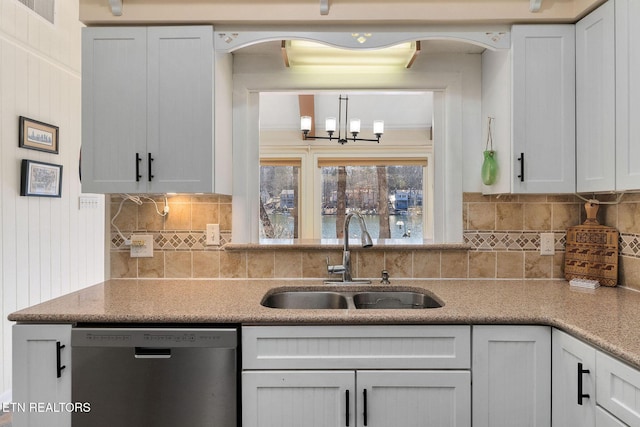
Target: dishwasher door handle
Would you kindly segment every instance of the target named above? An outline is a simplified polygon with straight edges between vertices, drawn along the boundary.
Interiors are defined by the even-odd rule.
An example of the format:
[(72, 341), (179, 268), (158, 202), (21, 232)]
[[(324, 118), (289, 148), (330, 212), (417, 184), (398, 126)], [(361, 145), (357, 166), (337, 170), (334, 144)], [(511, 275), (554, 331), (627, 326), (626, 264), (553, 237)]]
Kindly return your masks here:
[(171, 358), (171, 348), (159, 348), (139, 347), (135, 347), (135, 351), (134, 356), (137, 359), (166, 359)]

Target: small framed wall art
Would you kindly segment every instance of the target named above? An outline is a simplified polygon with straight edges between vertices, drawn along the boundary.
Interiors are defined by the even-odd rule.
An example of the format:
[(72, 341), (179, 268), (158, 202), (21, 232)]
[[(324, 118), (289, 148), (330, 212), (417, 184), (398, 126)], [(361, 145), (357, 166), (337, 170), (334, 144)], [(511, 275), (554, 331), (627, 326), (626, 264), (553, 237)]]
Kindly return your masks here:
[(58, 127), (22, 116), (19, 116), (19, 147), (57, 154), (59, 153), (59, 143), (58, 139), (59, 131)]
[(53, 164), (23, 159), (21, 166), (21, 179), (20, 196), (61, 197), (62, 179), (62, 165)]

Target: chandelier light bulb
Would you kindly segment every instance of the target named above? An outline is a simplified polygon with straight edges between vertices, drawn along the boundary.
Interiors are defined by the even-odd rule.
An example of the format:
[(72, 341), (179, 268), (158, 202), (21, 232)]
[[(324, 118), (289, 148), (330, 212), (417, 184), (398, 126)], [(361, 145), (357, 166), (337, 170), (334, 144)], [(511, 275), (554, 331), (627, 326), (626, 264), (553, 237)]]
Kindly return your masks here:
[(360, 119), (352, 119), (350, 122), (350, 132), (353, 134), (358, 134), (360, 131)]
[(311, 129), (312, 118), (309, 116), (301, 116), (300, 123), (300, 127), (301, 131), (305, 132), (309, 132)]
[(383, 134), (384, 132), (384, 121), (382, 120), (375, 120), (373, 123), (373, 133), (377, 136), (379, 136)]
[(335, 132), (337, 128), (337, 119), (334, 117), (327, 117), (325, 123), (325, 131), (330, 132)]

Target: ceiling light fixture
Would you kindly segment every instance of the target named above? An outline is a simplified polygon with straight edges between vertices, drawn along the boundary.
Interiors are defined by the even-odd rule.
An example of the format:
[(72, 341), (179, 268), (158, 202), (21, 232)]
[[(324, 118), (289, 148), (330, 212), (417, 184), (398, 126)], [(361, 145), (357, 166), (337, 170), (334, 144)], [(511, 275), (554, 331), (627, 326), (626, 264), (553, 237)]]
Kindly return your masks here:
[[(326, 118), (325, 125), (325, 129), (329, 136), (328, 137), (312, 136), (308, 136), (312, 126), (312, 116), (301, 116), (300, 125), (304, 140), (313, 140), (318, 139), (337, 140), (337, 143), (344, 144), (350, 141), (367, 141), (380, 143), (380, 139), (384, 132), (384, 124), (383, 120), (373, 120), (373, 132), (377, 139), (366, 139), (357, 137), (360, 132), (360, 119), (354, 118), (349, 121), (348, 116), (348, 96), (339, 95), (339, 110), (338, 119), (331, 117)], [(349, 133), (351, 133), (351, 137), (347, 137), (347, 123), (349, 126)], [(338, 132), (337, 138), (332, 137), (337, 130)], [(344, 125), (344, 135), (342, 132)], [(343, 103), (344, 105), (344, 115), (343, 112)]]
[[(421, 41), (407, 42), (383, 48), (370, 49), (366, 48), (346, 49), (305, 40), (282, 40), (281, 45), (281, 50), (285, 66), (289, 68), (302, 67), (327, 67), (343, 69), (356, 68), (360, 70), (364, 68), (376, 70), (381, 68), (400, 70), (410, 68), (420, 53), (421, 49)], [(372, 35), (368, 33), (355, 33), (350, 35), (360, 44), (366, 43)]]

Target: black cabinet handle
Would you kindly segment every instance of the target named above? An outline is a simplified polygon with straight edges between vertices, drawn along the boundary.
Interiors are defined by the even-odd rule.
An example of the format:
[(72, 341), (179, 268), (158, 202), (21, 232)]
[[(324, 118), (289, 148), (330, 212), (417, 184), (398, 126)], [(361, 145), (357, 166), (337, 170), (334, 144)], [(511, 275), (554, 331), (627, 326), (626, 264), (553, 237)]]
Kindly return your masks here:
[(367, 411), (368, 413), (367, 406), (367, 391), (365, 388), (363, 391), (363, 425), (366, 426), (367, 426)]
[(524, 153), (521, 153), (520, 157), (516, 160), (520, 161), (520, 174), (516, 177), (520, 178), (521, 183), (522, 182), (524, 182)]
[(151, 182), (154, 177), (154, 176), (152, 173), (152, 163), (154, 160), (151, 153), (148, 153), (148, 181)]
[(349, 390), (346, 390), (346, 424), (345, 422), (346, 427), (349, 427), (350, 413), (350, 405), (349, 394)]
[(56, 343), (56, 360), (57, 378), (61, 377), (62, 370), (66, 368), (66, 366), (65, 365), (61, 365), (61, 350), (66, 347), (63, 345), (58, 341)]
[(136, 153), (135, 172), (136, 170), (136, 182), (139, 182), (142, 175), (140, 175), (140, 166), (141, 158), (139, 154), (140, 153)]
[(583, 369), (583, 364), (578, 362), (577, 367), (578, 380), (577, 383), (577, 401), (578, 405), (583, 405), (583, 398), (590, 398), (590, 395), (583, 393), (583, 374), (587, 374), (591, 371), (587, 369)]

